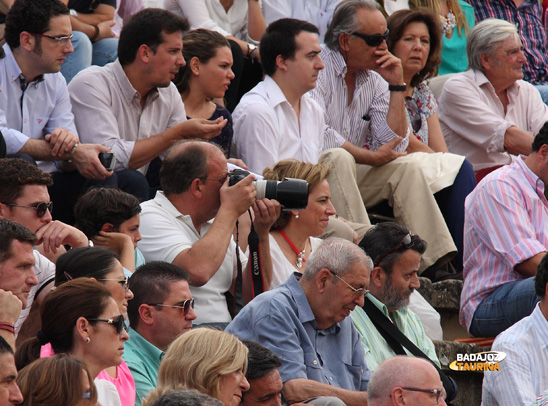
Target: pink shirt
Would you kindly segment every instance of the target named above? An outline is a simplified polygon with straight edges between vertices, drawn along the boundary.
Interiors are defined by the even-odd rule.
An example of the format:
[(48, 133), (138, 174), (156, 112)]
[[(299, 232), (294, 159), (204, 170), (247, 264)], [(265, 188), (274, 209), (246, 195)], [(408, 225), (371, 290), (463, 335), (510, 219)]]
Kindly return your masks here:
[[(112, 377), (104, 370), (100, 372), (96, 378), (108, 381), (114, 384), (118, 392), (122, 406), (135, 406), (136, 390), (134, 380), (130, 371), (124, 360), (122, 362), (117, 368), (117, 378)], [(41, 347), (40, 356), (42, 358), (49, 357), (55, 354), (54, 353), (50, 343), (49, 343)]]
[(514, 266), (546, 250), (548, 246), (548, 201), (544, 195), (545, 185), (526, 165), (521, 155), (513, 164), (502, 167), (485, 177), (468, 196), (465, 203), (464, 248), (464, 284), (461, 296), (460, 323), (469, 329), (475, 311), (480, 302), (502, 284), (526, 278), (514, 270)]
[(519, 80), (509, 87), (507, 91), (509, 103), (505, 112), (502, 104), (489, 80), (481, 71), (469, 70), (447, 80), (439, 98), (439, 104), (438, 113), (441, 126), (449, 151), (456, 154), (463, 155), (472, 163), (475, 171), (498, 165), (510, 164), (517, 157), (505, 151), (504, 146), (504, 138), (506, 130), (513, 126), (530, 133), (534, 136), (548, 119), (548, 107), (543, 102), (537, 89), (523, 80)]

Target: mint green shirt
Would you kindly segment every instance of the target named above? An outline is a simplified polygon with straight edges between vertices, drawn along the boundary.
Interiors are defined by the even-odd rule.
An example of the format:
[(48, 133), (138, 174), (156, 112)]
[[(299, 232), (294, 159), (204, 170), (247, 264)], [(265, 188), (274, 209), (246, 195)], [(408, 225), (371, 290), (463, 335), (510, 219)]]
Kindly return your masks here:
[[(380, 363), (396, 355), (395, 353), (371, 321), (369, 317), (363, 309), (357, 306), (350, 314), (354, 325), (362, 337), (362, 342), (365, 352), (365, 360), (370, 370), (374, 371)], [(427, 336), (420, 320), (416, 314), (407, 308), (403, 308), (396, 311), (392, 312), (392, 319), (400, 331), (434, 362), (440, 367), (440, 364), (435, 352), (434, 344)], [(382, 311), (385, 316), (389, 317), (388, 308), (371, 294), (367, 297)], [(413, 355), (404, 347), (408, 355)]]
[(156, 388), (158, 377), (158, 371), (160, 363), (165, 353), (153, 345), (145, 339), (136, 331), (130, 327), (128, 331), (130, 339), (125, 344), (123, 358), (132, 373), (135, 382), (136, 392), (136, 406), (141, 406), (143, 400), (149, 392)]

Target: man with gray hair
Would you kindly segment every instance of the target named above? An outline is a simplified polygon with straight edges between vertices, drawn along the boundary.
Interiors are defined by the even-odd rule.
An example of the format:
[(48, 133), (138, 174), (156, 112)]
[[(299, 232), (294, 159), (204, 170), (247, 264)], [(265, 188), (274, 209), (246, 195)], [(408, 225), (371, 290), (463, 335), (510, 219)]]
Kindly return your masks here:
[[(347, 212), (356, 202), (344, 201), (345, 182), (357, 182), (365, 207), (369, 209), (383, 202), (389, 202), (396, 221), (417, 233), (427, 237), (428, 249), (422, 258), (421, 272), (430, 267), (433, 272), (455, 255), (457, 249), (433, 193), (440, 191), (440, 175), (459, 170), (463, 157), (436, 154), (410, 131), (406, 120), (405, 93), (407, 86), (403, 80), (402, 62), (388, 51), (386, 41), (388, 34), (386, 21), (374, 0), (343, 0), (336, 8), (330, 25), (325, 36), (325, 45), (320, 54), (325, 66), (318, 74), (316, 86), (310, 93), (312, 97), (323, 108), (325, 124), (323, 149), (341, 148), (347, 151), (353, 171), (354, 177), (331, 185), (332, 203), (341, 217), (350, 218)], [(436, 278), (434, 272), (429, 277)], [(454, 159), (461, 161), (456, 165)]]
[(420, 358), (397, 356), (383, 362), (372, 374), (368, 389), (368, 406), (397, 406), (401, 405), (412, 406), (435, 405), (445, 405), (445, 392), (437, 371), (428, 361)]
[(347, 405), (364, 405), (366, 401), (366, 391), (370, 373), (365, 361), (364, 350), (361, 344), (361, 337), (348, 317), (351, 311), (357, 306), (362, 306), (368, 290), (370, 272), (373, 266), (371, 259), (356, 245), (346, 240), (333, 238), (326, 240), (316, 249), (308, 260), (304, 274), (296, 273), (284, 284), (271, 291), (259, 295), (244, 308), (225, 330), (241, 338), (257, 341), (277, 354), (282, 361), (279, 371), (284, 385), (282, 393), (288, 404), (305, 401), (318, 396), (337, 397)]
[(523, 66), (526, 61), (522, 44), (515, 25), (503, 20), (493, 19), (486, 19), (474, 27), (467, 36), (467, 49), (469, 70), (451, 77), (445, 84), (439, 100), (439, 116), (444, 136), (450, 151), (465, 156), (472, 163), (478, 181), (491, 171), (503, 165), (512, 163), (519, 154), (530, 154), (533, 137), (548, 119), (548, 108), (543, 102), (538, 90), (531, 84), (523, 80)]

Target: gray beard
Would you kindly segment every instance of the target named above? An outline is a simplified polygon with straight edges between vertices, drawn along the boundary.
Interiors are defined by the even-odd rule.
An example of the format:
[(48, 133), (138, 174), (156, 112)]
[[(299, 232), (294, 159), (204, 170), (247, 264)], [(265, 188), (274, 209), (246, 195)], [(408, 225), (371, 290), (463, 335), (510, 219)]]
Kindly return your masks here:
[(398, 294), (394, 288), (391, 280), (391, 276), (388, 276), (385, 283), (381, 296), (380, 300), (386, 305), (386, 307), (392, 310), (398, 310), (405, 307), (409, 306), (409, 294), (415, 290), (412, 288), (402, 294)]

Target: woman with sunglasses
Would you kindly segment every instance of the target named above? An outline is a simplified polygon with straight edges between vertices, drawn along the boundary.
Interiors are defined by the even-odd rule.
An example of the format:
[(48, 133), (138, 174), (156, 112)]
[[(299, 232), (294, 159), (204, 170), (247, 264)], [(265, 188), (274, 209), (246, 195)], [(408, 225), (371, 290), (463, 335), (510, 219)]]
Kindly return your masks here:
[[(445, 164), (439, 169), (447, 173), (444, 187), (434, 195), (441, 210), (458, 250), (453, 264), (458, 273), (462, 270), (463, 235), (464, 219), (464, 200), (476, 185), (473, 169), (470, 163), (461, 156), (449, 153), (441, 129), (437, 112), (437, 102), (424, 80), (433, 76), (440, 62), (441, 40), (441, 28), (438, 18), (429, 9), (419, 8), (414, 10), (400, 10), (391, 15), (387, 21), (389, 32), (387, 40), (388, 49), (402, 61), (404, 82), (409, 84), (405, 96), (408, 123), (417, 139), (428, 145), (431, 153), (445, 153), (441, 161)], [(437, 276), (437, 270), (431, 269), (424, 275), (438, 281), (442, 276)]]
[(51, 357), (38, 359), (18, 372), (17, 383), (21, 390), (24, 400), (20, 405), (27, 406), (58, 406), (62, 405), (83, 406), (97, 406), (97, 391), (94, 383), (90, 376), (86, 366), (82, 361), (73, 358), (65, 354), (59, 354)]
[(36, 337), (27, 340), (16, 354), (16, 363), (18, 370), (39, 357), (41, 346), (50, 343), (55, 354), (65, 353), (74, 358), (82, 360), (86, 365), (97, 387), (99, 403), (104, 406), (121, 405), (120, 398), (115, 386), (109, 381), (96, 379), (100, 372), (107, 368), (121, 365), (124, 343), (129, 337), (124, 327), (124, 318), (120, 311), (119, 307), (106, 287), (97, 281), (83, 278), (67, 281), (47, 295), (41, 306), (41, 328), (38, 332)]
[[(84, 247), (71, 250), (59, 257), (56, 265), (55, 286), (59, 286), (70, 280), (78, 278), (92, 278), (98, 281), (108, 289), (119, 308), (121, 314), (125, 316), (127, 312), (128, 302), (134, 296), (128, 285), (128, 277), (124, 275), (124, 270), (116, 255), (111, 251), (103, 248), (93, 247)], [(134, 380), (126, 363), (122, 360), (121, 365), (108, 368), (100, 372), (97, 378), (107, 380), (115, 385), (120, 397), (123, 406), (133, 406), (135, 402), (136, 392)], [(52, 354), (51, 345), (45, 345), (41, 352), (41, 356), (48, 356)]]
[(222, 401), (224, 406), (238, 406), (242, 398), (242, 393), (248, 390), (250, 386), (245, 376), (247, 365), (248, 348), (235, 336), (222, 331), (205, 328), (197, 328), (178, 337), (169, 347), (160, 365), (158, 373), (158, 384), (156, 389), (151, 392), (143, 402), (143, 406), (149, 406), (161, 395), (172, 390), (197, 390)]

